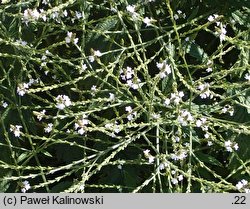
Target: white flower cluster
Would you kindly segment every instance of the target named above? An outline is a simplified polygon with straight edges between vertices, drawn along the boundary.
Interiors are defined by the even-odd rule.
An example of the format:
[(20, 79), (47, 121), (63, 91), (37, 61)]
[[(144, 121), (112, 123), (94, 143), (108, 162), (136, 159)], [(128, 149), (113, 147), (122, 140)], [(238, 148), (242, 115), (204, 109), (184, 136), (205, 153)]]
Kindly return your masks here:
[(161, 63), (158, 63), (157, 61), (156, 65), (157, 67), (160, 71), (159, 76), (160, 78), (164, 78), (171, 73), (171, 69), (170, 65), (167, 64), (166, 60)]
[(79, 39), (74, 37), (76, 36), (76, 34), (72, 32), (69, 32), (68, 30), (67, 35), (65, 39), (65, 42), (68, 43), (72, 43), (77, 44)]
[(130, 121), (134, 119), (136, 117), (137, 113), (137, 112), (132, 110), (131, 106), (126, 106), (125, 108), (126, 112), (130, 113), (127, 115), (127, 119)]
[(102, 55), (102, 53), (98, 50), (94, 50), (92, 53), (91, 57), (90, 55), (89, 58), (90, 62), (94, 62), (97, 57), (101, 57)]
[(119, 133), (121, 131), (120, 126), (119, 126), (117, 121), (113, 122), (115, 123), (106, 123), (104, 127), (110, 131), (114, 132), (112, 134), (113, 137), (115, 137), (115, 134)]
[(208, 129), (207, 123), (207, 119), (203, 117), (201, 118), (196, 120), (196, 127), (198, 127), (202, 129), (203, 131), (207, 131)]
[(29, 87), (33, 84), (38, 83), (38, 79), (34, 80), (35, 79), (31, 78), (28, 83), (22, 83), (18, 84), (17, 89), (17, 94), (21, 96), (24, 96), (24, 93), (25, 95), (28, 91)]
[(128, 11), (134, 20), (138, 18), (139, 16), (139, 15), (136, 11), (136, 7), (133, 5), (130, 5), (126, 6), (127, 13)]
[(244, 179), (243, 179), (236, 184), (236, 188), (239, 190), (244, 189), (245, 193), (250, 193), (250, 189), (246, 186), (248, 186), (248, 181)]
[(44, 129), (45, 133), (50, 133), (51, 132), (53, 128), (53, 124), (51, 123), (47, 124), (47, 125)]
[(216, 21), (216, 24), (218, 28), (217, 27), (217, 32), (214, 34), (219, 35), (220, 40), (221, 42), (225, 40), (226, 38), (226, 33), (227, 33), (226, 29), (226, 25), (224, 25), (220, 22), (215, 20), (219, 17), (217, 14), (213, 14), (215, 15), (211, 15), (208, 17), (208, 21), (211, 22)]
[[(179, 181), (180, 183), (184, 178), (182, 174), (181, 174), (177, 176), (176, 177), (171, 179), (172, 184), (177, 185)], [(172, 171), (170, 172), (174, 175), (176, 175), (176, 171)]]
[(203, 83), (205, 84), (201, 84), (197, 87), (199, 88), (197, 89), (201, 91), (200, 96), (202, 99), (210, 98), (211, 99), (213, 98), (213, 94), (212, 96), (210, 89), (208, 88), (210, 87), (209, 83)]
[(20, 125), (10, 125), (10, 131), (14, 133), (15, 137), (20, 137), (21, 131), (19, 130), (23, 127)]
[(170, 158), (176, 161), (180, 161), (185, 159), (188, 155), (187, 156), (187, 151), (185, 149), (181, 149), (177, 151), (178, 152), (172, 153), (170, 156), (172, 157)]
[(225, 105), (221, 111), (221, 113), (225, 113), (223, 114), (228, 113), (229, 113), (230, 116), (233, 116), (234, 112), (234, 108), (230, 105)]
[(233, 142), (229, 140), (227, 142), (226, 140), (224, 144), (226, 149), (228, 152), (233, 152), (233, 149), (237, 151), (239, 148), (238, 143)]
[(150, 154), (150, 150), (147, 149), (143, 151), (145, 158), (147, 158), (149, 162), (149, 163), (153, 163), (155, 158), (155, 157)]
[(21, 96), (23, 96), (26, 92), (27, 94), (27, 91), (29, 87), (28, 83), (22, 83), (18, 85), (17, 90), (17, 94)]
[(75, 130), (77, 130), (77, 132), (81, 135), (83, 135), (86, 131), (88, 123), (89, 125), (89, 120), (88, 120), (86, 115), (84, 114), (81, 119), (78, 119), (74, 126), (75, 126)]
[(165, 99), (164, 104), (167, 106), (171, 104), (172, 101), (175, 105), (177, 105), (181, 102), (183, 97), (184, 97), (184, 95), (183, 91), (181, 91), (176, 93), (171, 93), (171, 96), (169, 100), (169, 98)]
[(39, 112), (34, 111), (34, 113), (33, 111), (34, 115), (36, 115), (37, 119), (40, 121), (44, 118), (46, 111), (47, 110), (43, 110), (40, 112)]
[(66, 107), (70, 106), (72, 103), (69, 97), (65, 95), (58, 95), (56, 98), (56, 103), (57, 101), (56, 107), (61, 110), (65, 108)]
[(219, 16), (220, 15), (215, 14), (214, 15), (210, 15), (208, 18), (208, 21), (211, 22), (215, 21)]
[(122, 80), (126, 81), (127, 85), (131, 88), (135, 90), (139, 88), (140, 86), (141, 88), (141, 83), (140, 85), (141, 80), (139, 78), (135, 79), (134, 74), (134, 70), (130, 67), (125, 68), (127, 69), (121, 69), (120, 72), (120, 76)]
[(177, 12), (174, 16), (174, 19), (177, 20), (181, 18), (185, 19), (186, 18), (186, 14), (181, 11), (182, 10), (177, 10)]
[(190, 122), (194, 121), (194, 119), (190, 112), (186, 110), (182, 110), (181, 109), (180, 114), (177, 119), (178, 122), (183, 126), (187, 126), (188, 124), (188, 122)]
[(24, 17), (25, 22), (26, 22), (30, 20), (38, 20), (40, 18), (40, 14), (38, 10), (35, 8), (36, 9), (31, 10), (33, 9), (27, 9), (25, 10), (23, 15)]
[(27, 180), (23, 182), (22, 181), (22, 186), (21, 191), (22, 193), (26, 193), (26, 191), (28, 191), (31, 187), (28, 181)]
[(209, 59), (207, 63), (208, 67), (206, 70), (206, 72), (212, 72), (214, 70), (212, 68), (213, 62), (210, 60)]

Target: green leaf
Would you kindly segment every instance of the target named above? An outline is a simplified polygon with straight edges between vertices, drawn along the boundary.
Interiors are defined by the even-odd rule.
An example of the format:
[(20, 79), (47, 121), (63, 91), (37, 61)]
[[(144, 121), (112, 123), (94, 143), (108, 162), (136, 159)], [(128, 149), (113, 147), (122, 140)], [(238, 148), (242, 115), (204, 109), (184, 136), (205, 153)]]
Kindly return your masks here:
[(197, 152), (196, 155), (199, 159), (201, 161), (205, 163), (207, 163), (211, 165), (219, 166), (223, 166), (217, 159), (207, 154), (201, 153), (202, 152)]
[(208, 60), (208, 56), (202, 48), (197, 44), (192, 42), (193, 43), (188, 44), (186, 49), (186, 53), (187, 53), (191, 56), (195, 58), (199, 61), (202, 62), (206, 62), (204, 61)]

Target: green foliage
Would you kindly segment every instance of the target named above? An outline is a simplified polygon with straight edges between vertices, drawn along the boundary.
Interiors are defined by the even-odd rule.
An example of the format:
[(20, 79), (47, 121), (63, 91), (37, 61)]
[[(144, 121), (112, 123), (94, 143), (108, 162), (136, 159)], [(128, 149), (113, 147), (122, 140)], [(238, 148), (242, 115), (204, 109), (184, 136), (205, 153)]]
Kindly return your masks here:
[(126, 1), (98, 0), (83, 1), (73, 0), (14, 1), (2, 1), (0, 7), (0, 192), (245, 192), (249, 191), (249, 183), (241, 187), (241, 180), (250, 181), (250, 130), (249, 126), (250, 112), (249, 27), (250, 11), (248, 1), (233, 0), (228, 1), (214, 0), (145, 1), (137, 0)]

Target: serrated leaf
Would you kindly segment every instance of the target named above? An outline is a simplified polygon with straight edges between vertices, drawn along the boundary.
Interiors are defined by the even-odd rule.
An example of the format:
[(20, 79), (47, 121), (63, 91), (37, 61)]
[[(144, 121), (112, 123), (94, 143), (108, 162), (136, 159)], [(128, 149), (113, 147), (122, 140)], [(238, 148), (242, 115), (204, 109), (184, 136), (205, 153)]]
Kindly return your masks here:
[(102, 33), (111, 29), (115, 27), (118, 21), (117, 17), (111, 16), (110, 17), (105, 19), (96, 25), (94, 30), (96, 31), (91, 33), (87, 36), (86, 41), (94, 41), (100, 37)]
[(206, 154), (199, 152), (195, 154), (197, 155), (196, 156), (200, 159), (199, 160), (205, 163), (207, 163), (211, 165), (222, 166), (223, 166), (217, 159), (207, 154)]
[(201, 62), (206, 62), (204, 61), (208, 60), (208, 56), (202, 48), (197, 44), (192, 42), (193, 43), (189, 43), (186, 48), (186, 53), (187, 53), (191, 56), (195, 58)]

